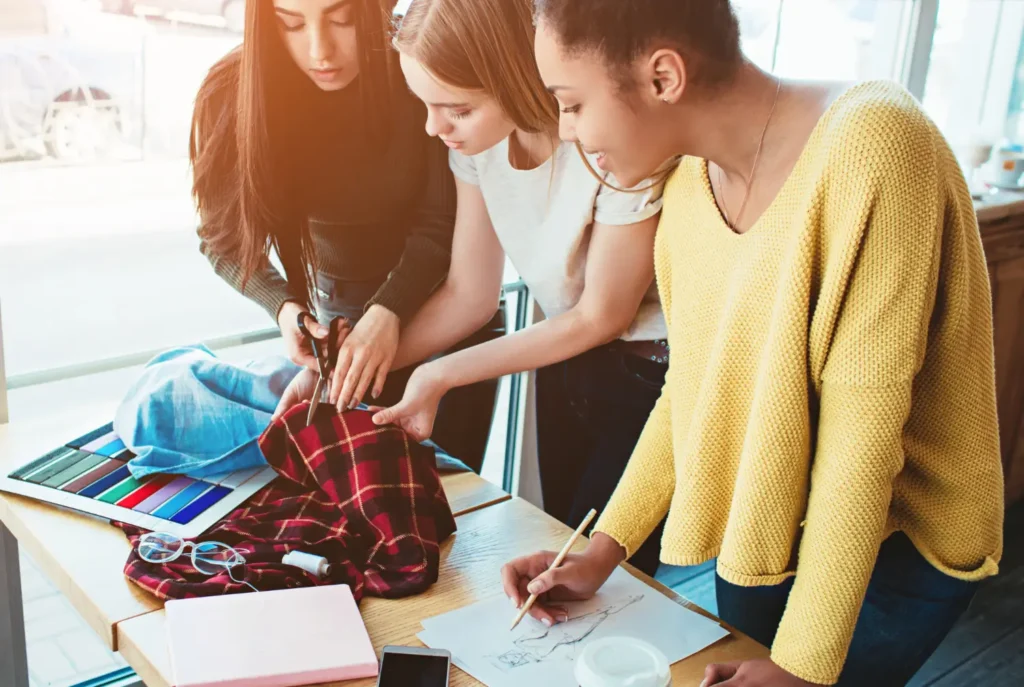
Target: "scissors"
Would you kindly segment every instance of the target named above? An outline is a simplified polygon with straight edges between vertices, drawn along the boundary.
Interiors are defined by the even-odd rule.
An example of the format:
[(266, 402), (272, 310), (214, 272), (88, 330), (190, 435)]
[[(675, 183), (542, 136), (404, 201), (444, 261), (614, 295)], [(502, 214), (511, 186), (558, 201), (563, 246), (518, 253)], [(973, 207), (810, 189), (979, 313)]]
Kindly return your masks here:
[(338, 343), (338, 335), (342, 326), (348, 321), (342, 317), (336, 317), (330, 321), (326, 341), (314, 337), (304, 324), (307, 317), (314, 319), (310, 312), (303, 311), (298, 314), (297, 319), (298, 329), (303, 336), (309, 339), (319, 367), (319, 377), (316, 383), (307, 417), (307, 425), (311, 424), (324, 394), (329, 391), (330, 378), (331, 372), (336, 364), (339, 352)]

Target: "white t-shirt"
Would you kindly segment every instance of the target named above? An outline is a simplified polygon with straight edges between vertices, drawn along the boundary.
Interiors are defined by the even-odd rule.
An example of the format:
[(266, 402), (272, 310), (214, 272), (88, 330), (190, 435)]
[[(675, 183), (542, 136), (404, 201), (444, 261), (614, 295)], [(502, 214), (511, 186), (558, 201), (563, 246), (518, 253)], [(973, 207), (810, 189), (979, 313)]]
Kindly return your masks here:
[[(586, 168), (573, 144), (562, 142), (551, 159), (531, 170), (516, 170), (509, 162), (508, 138), (483, 153), (471, 157), (450, 150), (450, 167), (457, 178), (480, 188), (497, 237), (505, 252), (547, 317), (551, 318), (570, 310), (578, 303), (584, 288), (586, 260), (592, 225), (595, 221), (607, 225), (628, 225), (650, 218), (661, 210), (661, 184), (640, 193), (617, 192), (601, 184)], [(666, 338), (667, 331), (656, 288), (652, 282), (631, 325), (621, 338), (625, 340), (649, 340)], [(619, 186), (614, 177), (594, 167), (611, 184)]]

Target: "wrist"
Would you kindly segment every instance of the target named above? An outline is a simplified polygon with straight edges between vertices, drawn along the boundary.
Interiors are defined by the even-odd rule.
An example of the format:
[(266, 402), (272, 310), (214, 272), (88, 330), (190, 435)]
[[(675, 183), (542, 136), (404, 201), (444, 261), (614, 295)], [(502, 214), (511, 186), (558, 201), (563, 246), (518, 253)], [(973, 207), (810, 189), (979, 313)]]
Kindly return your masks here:
[(626, 551), (620, 544), (611, 537), (601, 532), (594, 532), (584, 553), (596, 565), (609, 576), (626, 557)]
[(383, 305), (376, 303), (369, 305), (364, 314), (364, 317), (369, 316), (382, 319), (391, 322), (397, 326), (400, 325), (400, 318), (395, 312)]
[(447, 364), (447, 356), (424, 363), (420, 366), (423, 375), (429, 379), (433, 387), (443, 394), (445, 394), (453, 388), (452, 372)]
[(295, 301), (285, 301), (278, 312), (277, 319), (279, 327), (282, 331), (288, 326), (293, 325), (297, 320), (297, 315), (305, 310), (304, 306)]

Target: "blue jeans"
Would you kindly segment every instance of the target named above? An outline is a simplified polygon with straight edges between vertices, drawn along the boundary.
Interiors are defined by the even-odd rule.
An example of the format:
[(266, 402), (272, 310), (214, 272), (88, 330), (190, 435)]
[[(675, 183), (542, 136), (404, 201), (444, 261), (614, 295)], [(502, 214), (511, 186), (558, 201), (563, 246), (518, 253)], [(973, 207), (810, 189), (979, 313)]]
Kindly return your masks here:
[[(592, 507), (601, 513), (622, 475), (664, 383), (667, 366), (620, 350), (616, 342), (589, 351), (564, 362), (539, 370), (537, 380), (538, 457), (544, 506), (547, 512), (571, 527), (577, 527)], [(635, 566), (653, 576), (658, 566), (663, 522), (629, 561)]]
[[(906, 535), (898, 531), (883, 542), (856, 625), (848, 655), (838, 685), (845, 686), (895, 687), (905, 685), (935, 650), (970, 603), (978, 587), (978, 582), (968, 582), (951, 577), (937, 570), (924, 559)], [(779, 585), (760, 587), (743, 587), (731, 584), (716, 575), (718, 614), (721, 619), (767, 646), (772, 644), (793, 583), (792, 578)]]

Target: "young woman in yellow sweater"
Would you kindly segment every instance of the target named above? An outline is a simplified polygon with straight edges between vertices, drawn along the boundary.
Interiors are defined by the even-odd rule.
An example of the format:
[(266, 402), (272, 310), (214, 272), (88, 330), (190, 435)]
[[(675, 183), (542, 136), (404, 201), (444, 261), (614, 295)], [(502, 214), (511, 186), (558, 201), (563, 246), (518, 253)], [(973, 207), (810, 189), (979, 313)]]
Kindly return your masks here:
[(772, 648), (771, 659), (707, 666), (706, 685), (905, 685), (968, 605), (980, 580), (996, 573), (1001, 551), (1003, 492), (997, 436), (989, 282), (972, 202), (956, 161), (939, 131), (901, 86), (879, 82), (851, 85), (783, 82), (755, 67), (740, 52), (736, 19), (727, 0), (538, 0), (537, 62), (544, 81), (561, 103), (561, 136), (578, 141), (626, 186), (638, 182), (672, 156), (686, 156), (667, 185), (655, 247), (656, 274), (673, 353), (664, 387), (620, 484), (585, 551), (546, 573), (554, 554), (540, 553), (512, 561), (501, 571), (506, 592), (518, 606), (531, 591), (546, 595), (532, 615), (551, 624), (564, 616), (557, 600), (591, 596), (667, 513), (661, 560), (690, 566), (717, 556), (717, 596), (721, 618)]

